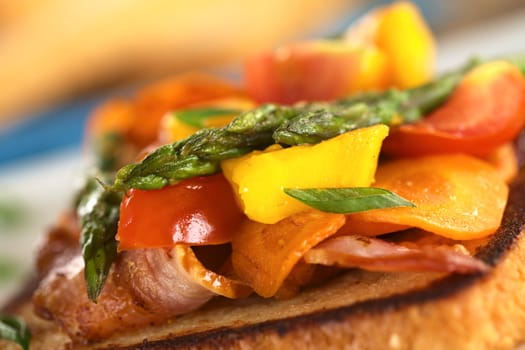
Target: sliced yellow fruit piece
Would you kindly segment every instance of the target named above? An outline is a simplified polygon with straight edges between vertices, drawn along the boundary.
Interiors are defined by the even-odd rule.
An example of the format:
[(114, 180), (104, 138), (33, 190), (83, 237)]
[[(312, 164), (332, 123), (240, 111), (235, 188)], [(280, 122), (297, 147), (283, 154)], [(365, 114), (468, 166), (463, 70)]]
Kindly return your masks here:
[(250, 219), (258, 222), (272, 224), (301, 211), (309, 208), (305, 205), (282, 192), (284, 188), (332, 188), (368, 186), (373, 182), (382, 141), (388, 135), (388, 127), (384, 125), (377, 125), (371, 127), (359, 129), (341, 135), (315, 145), (306, 145), (296, 146), (284, 149), (275, 146), (263, 152), (259, 151), (253, 152), (241, 157), (223, 161), (221, 165), (225, 176), (232, 185), (239, 202), (245, 213)]

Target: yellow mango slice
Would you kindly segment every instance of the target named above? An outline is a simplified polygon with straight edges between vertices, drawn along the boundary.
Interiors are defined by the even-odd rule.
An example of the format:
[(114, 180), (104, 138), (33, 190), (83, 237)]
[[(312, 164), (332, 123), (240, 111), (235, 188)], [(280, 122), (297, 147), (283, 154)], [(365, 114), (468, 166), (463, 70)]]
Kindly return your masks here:
[(401, 1), (377, 9), (368, 14), (354, 26), (350, 27), (345, 34), (345, 41), (362, 45), (375, 45), (385, 53), (388, 61), (391, 84), (400, 88), (410, 88), (424, 83), (430, 79), (434, 71), (436, 51), (434, 38), (424, 19), (415, 5), (405, 1)]
[(382, 142), (388, 133), (388, 127), (384, 125), (378, 125), (370, 127), (359, 129), (341, 135), (314, 145), (304, 145), (281, 149), (273, 147), (263, 152), (259, 151), (250, 153), (242, 157), (226, 160), (221, 164), (224, 175), (231, 184), (239, 202), (245, 213), (250, 219), (262, 223), (273, 224), (291, 215), (307, 209), (306, 205), (287, 195), (283, 192), (283, 188), (333, 188), (369, 186), (374, 179), (378, 157)]
[(359, 66), (358, 73), (354, 77), (349, 90), (349, 94), (357, 92), (376, 90), (381, 90), (386, 88), (389, 86), (390, 74), (389, 70), (388, 59), (384, 52), (373, 46), (364, 46), (359, 51)]
[(387, 54), (391, 63), (393, 83), (400, 88), (410, 88), (424, 83), (430, 80), (434, 71), (435, 59), (435, 43), (432, 35), (423, 18), (415, 6), (408, 2), (400, 2), (393, 5), (385, 12), (379, 25), (376, 40), (378, 46), (384, 50)]

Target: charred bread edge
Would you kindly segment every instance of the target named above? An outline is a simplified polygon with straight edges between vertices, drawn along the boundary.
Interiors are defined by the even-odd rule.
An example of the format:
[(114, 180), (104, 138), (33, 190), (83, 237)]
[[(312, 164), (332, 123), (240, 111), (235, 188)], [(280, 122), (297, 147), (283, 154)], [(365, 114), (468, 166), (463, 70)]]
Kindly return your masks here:
[[(249, 339), (263, 334), (276, 333), (280, 338), (291, 332), (309, 329), (330, 323), (343, 321), (352, 315), (383, 313), (387, 311), (395, 311), (405, 307), (443, 298), (450, 296), (467, 288), (490, 274), (480, 273), (466, 276), (460, 275), (450, 275), (432, 283), (423, 289), (381, 298), (360, 302), (344, 307), (294, 317), (286, 318), (235, 328), (224, 328), (161, 340), (147, 341), (133, 346), (113, 348), (118, 350), (155, 349), (198, 348), (227, 348), (232, 347), (240, 341)], [(519, 236), (525, 220), (525, 171), (522, 171), (519, 176), (510, 186), (509, 198), (501, 225), (496, 234), (474, 255), (493, 267), (501, 260), (512, 247)]]

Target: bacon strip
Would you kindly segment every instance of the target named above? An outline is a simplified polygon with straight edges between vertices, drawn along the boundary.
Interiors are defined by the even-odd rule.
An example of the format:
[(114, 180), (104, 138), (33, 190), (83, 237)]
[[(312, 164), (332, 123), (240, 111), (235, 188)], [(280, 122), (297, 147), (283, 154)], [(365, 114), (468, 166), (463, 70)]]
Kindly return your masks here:
[[(182, 267), (191, 277), (196, 282), (203, 287), (209, 290), (215, 294), (234, 299), (246, 297), (253, 292), (252, 288), (246, 284), (234, 278), (234, 274), (232, 271), (226, 271), (225, 275), (217, 273), (207, 268), (199, 261), (191, 247), (184, 245), (177, 245), (174, 249), (179, 259), (179, 263)], [(234, 269), (230, 267), (230, 270)]]
[(198, 308), (205, 303), (212, 297), (213, 293), (199, 284), (187, 271), (181, 263), (183, 256), (179, 255), (176, 247), (171, 251), (160, 248), (131, 250), (120, 253), (122, 257), (117, 263), (116, 269), (119, 275), (121, 284), (128, 286), (130, 291), (137, 301), (147, 309), (160, 316), (171, 316), (188, 312)]
[(403, 271), (422, 272), (445, 272), (468, 273), (487, 271), (489, 267), (481, 261), (456, 248), (452, 246), (438, 245), (406, 246), (389, 242), (376, 238), (353, 235), (347, 235), (328, 239), (306, 253), (304, 259), (307, 263), (327, 265), (334, 265), (342, 267), (355, 267), (372, 271), (391, 271), (399, 272)]
[(103, 339), (120, 330), (136, 327), (151, 323), (161, 323), (174, 316), (192, 311), (200, 307), (215, 295), (219, 294), (231, 297), (242, 297), (251, 293), (251, 289), (243, 284), (227, 278), (205, 268), (196, 257), (190, 247), (178, 245), (171, 250), (161, 249), (147, 249), (122, 252), (111, 270), (103, 290), (96, 304), (90, 301), (87, 296), (83, 273), (83, 262), (81, 257), (77, 256), (64, 267), (53, 270), (47, 278), (43, 280), (34, 295), (35, 312), (44, 318), (53, 319), (77, 342), (84, 340), (90, 341)]
[(61, 268), (53, 270), (47, 278), (43, 280), (33, 296), (33, 301), (36, 314), (47, 319), (55, 320), (75, 342), (97, 340), (104, 339), (116, 331), (142, 323), (148, 323), (152, 317), (151, 313), (136, 303), (129, 292), (128, 288), (121, 287), (117, 282), (115, 270), (111, 270), (97, 304), (90, 301), (87, 296), (83, 273), (83, 261), (80, 255)]
[(167, 310), (171, 315), (188, 312), (199, 307), (214, 295), (220, 295), (232, 298), (245, 297), (251, 293), (251, 288), (244, 284), (233, 280), (212, 271), (202, 265), (189, 246), (178, 244), (170, 251), (162, 249), (143, 249), (126, 251), (122, 253), (125, 257), (119, 265), (119, 271), (132, 290), (137, 299), (144, 303), (148, 309), (162, 312)]

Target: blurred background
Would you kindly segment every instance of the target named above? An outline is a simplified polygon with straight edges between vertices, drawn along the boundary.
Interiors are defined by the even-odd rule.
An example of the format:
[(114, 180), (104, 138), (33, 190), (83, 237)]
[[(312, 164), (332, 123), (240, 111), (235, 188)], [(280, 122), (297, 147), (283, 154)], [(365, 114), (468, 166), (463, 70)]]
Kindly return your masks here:
[[(369, 9), (388, 1), (340, 0), (290, 0), (286, 1), (200, 0), (116, 0), (94, 1), (44, 0), (0, 0), (0, 304), (16, 289), (22, 279), (29, 274), (32, 256), (40, 236), (53, 222), (61, 209), (68, 207), (75, 183), (85, 164), (82, 157), (82, 136), (86, 119), (93, 107), (111, 96), (129, 94), (147, 82), (188, 70), (201, 70), (236, 80), (240, 78), (243, 59), (251, 54), (285, 43), (313, 37), (330, 37), (338, 34)], [(438, 72), (454, 67), (473, 55), (488, 57), (512, 53), (525, 53), (525, 0), (492, 0), (444, 1), (415, 1), (430, 25), (438, 42)]]

